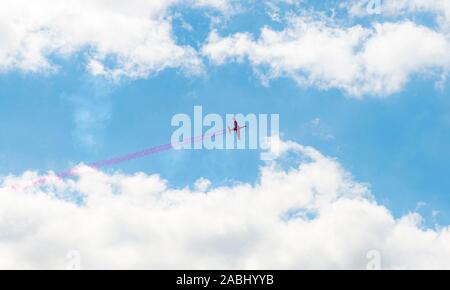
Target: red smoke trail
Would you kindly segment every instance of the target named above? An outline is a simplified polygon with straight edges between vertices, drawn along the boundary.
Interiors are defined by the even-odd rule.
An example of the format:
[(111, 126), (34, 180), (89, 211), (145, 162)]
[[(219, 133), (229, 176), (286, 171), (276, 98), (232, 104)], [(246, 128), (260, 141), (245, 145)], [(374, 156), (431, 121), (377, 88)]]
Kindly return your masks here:
[[(107, 159), (87, 164), (87, 166), (97, 169), (115, 165), (123, 163), (132, 160), (141, 158), (161, 152), (165, 151), (181, 146), (188, 144), (192, 144), (210, 137), (217, 136), (222, 136), (227, 130), (221, 130), (213, 133), (208, 134), (190, 138), (184, 141), (173, 144), (171, 143), (154, 147), (149, 148), (122, 156), (116, 157), (111, 159)], [(75, 176), (76, 174), (77, 166), (56, 174), (56, 178), (62, 179), (66, 177)], [(37, 186), (41, 186), (45, 184), (49, 181), (49, 177), (43, 177), (34, 181), (29, 185), (22, 187), (23, 189), (28, 189)], [(17, 186), (10, 186), (14, 190), (20, 189), (21, 187)]]

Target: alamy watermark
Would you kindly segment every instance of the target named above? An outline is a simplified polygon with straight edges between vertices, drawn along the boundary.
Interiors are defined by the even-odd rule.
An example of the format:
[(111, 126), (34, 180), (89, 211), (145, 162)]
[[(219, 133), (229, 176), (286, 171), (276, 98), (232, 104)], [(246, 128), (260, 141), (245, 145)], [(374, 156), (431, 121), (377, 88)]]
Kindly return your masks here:
[(381, 254), (379, 250), (371, 250), (367, 252), (366, 257), (368, 259), (368, 263), (366, 265), (366, 269), (369, 270), (381, 270)]
[(231, 150), (236, 149), (248, 149), (253, 150), (262, 149), (261, 159), (266, 160), (273, 160), (278, 150), (278, 146), (279, 142), (271, 142), (279, 137), (279, 127), (280, 121), (279, 114), (249, 114), (245, 115), (241, 114), (226, 114), (224, 117), (218, 114), (209, 114), (203, 115), (203, 110), (202, 106), (195, 106), (193, 113), (193, 120), (189, 114), (178, 114), (174, 115), (171, 121), (171, 125), (178, 128), (172, 133), (171, 142), (173, 148), (178, 150), (183, 149)]
[(66, 270), (81, 270), (81, 253), (77, 250), (70, 250), (66, 255)]
[(367, 0), (367, 4), (366, 9), (367, 13), (371, 15), (377, 14), (381, 14), (382, 12), (382, 0)]

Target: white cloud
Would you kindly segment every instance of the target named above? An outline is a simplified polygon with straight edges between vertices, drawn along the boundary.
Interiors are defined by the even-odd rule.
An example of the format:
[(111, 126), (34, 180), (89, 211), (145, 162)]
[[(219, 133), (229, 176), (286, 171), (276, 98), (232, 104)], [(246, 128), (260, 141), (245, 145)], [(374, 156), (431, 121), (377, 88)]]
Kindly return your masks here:
[(197, 180), (194, 185), (195, 190), (202, 192), (204, 192), (208, 190), (212, 184), (210, 180), (203, 178), (201, 178)]
[[(379, 1), (378, 13), (388, 16), (394, 16), (405, 15), (415, 13), (432, 13), (436, 15), (438, 23), (440, 24), (442, 29), (450, 29), (450, 2), (447, 0), (388, 0), (386, 1)], [(347, 7), (351, 16), (367, 16), (371, 10), (367, 8), (369, 3), (372, 4), (376, 2), (372, 0), (363, 1), (359, 0), (354, 0), (352, 1), (344, 2), (343, 6)]]
[[(190, 75), (203, 72), (202, 56), (192, 47), (178, 44), (172, 32), (170, 7), (182, 4), (228, 12), (233, 10), (229, 0), (159, 0), (155, 1), (133, 0), (126, 2), (115, 0), (110, 1), (102, 0), (39, 0), (35, 1), (17, 0), (3, 1), (0, 13), (0, 72), (15, 70), (30, 72), (53, 72), (58, 69), (51, 57), (68, 57), (82, 52), (85, 67), (92, 74), (115, 79), (125, 76), (133, 78), (145, 78), (164, 69), (177, 67)], [(247, 33), (239, 33), (225, 37), (220, 37), (216, 31), (211, 32), (209, 40), (201, 52), (217, 64), (232, 60), (243, 60), (248, 58), (263, 81), (282, 76), (292, 77), (302, 85), (315, 86), (323, 89), (336, 88), (354, 96), (372, 95), (387, 95), (400, 91), (412, 75), (432, 72), (441, 74), (436, 87), (442, 87), (446, 80), (450, 63), (448, 30), (437, 31), (408, 21), (396, 23), (379, 23), (370, 28), (358, 27), (339, 27), (324, 20), (313, 20), (309, 17), (291, 17), (286, 29), (278, 31), (265, 27), (258, 39)], [(387, 13), (424, 10), (436, 13), (444, 24), (450, 17), (449, 1), (434, 1), (415, 0), (411, 1), (387, 1), (383, 6)], [(352, 15), (362, 14), (363, 2), (347, 2)], [(276, 13), (278, 0), (267, 3)]]
[[(371, 197), (367, 186), (357, 182), (335, 161), (324, 156), (314, 149), (292, 142), (280, 142), (280, 159), (262, 166), (259, 180), (254, 184), (243, 183), (231, 186), (206, 188), (202, 190), (174, 189), (157, 175), (136, 174), (128, 175), (119, 173), (107, 174), (84, 166), (79, 169), (75, 180), (52, 180), (47, 188), (12, 191), (10, 185), (35, 179), (37, 174), (29, 172), (19, 177), (6, 177), (0, 189), (0, 268), (65, 268), (67, 253), (73, 250), (80, 251), (82, 268), (309, 268), (366, 268), (368, 251), (378, 250), (381, 255), (381, 268), (450, 268), (450, 230), (446, 228), (435, 230), (422, 228), (419, 215), (413, 213), (397, 219), (384, 207), (376, 203)], [(285, 170), (283, 159), (297, 155), (297, 166)], [(74, 202), (74, 195), (83, 198), (83, 204)]]
[(109, 0), (39, 0), (35, 1), (17, 0), (7, 0), (2, 2), (0, 12), (0, 71), (17, 70), (28, 72), (48, 72), (57, 69), (50, 59), (51, 56), (68, 56), (81, 51), (86, 52), (87, 69), (95, 75), (105, 75), (114, 79), (123, 76), (135, 78), (145, 77), (166, 68), (181, 68), (190, 73), (197, 73), (202, 70), (202, 63), (195, 50), (191, 47), (178, 45), (174, 39), (168, 10), (171, 6), (182, 3), (187, 3), (199, 7), (208, 7), (224, 10), (228, 7), (227, 0), (206, 1), (200, 0), (133, 0), (129, 1)]
[(73, 132), (73, 136), (76, 142), (76, 145), (80, 145), (86, 149), (97, 150), (101, 145), (101, 136), (104, 129), (108, 124), (112, 115), (111, 93), (117, 88), (108, 81), (106, 81), (102, 78), (86, 78), (78, 89), (76, 93), (72, 94), (63, 94), (62, 99), (73, 105), (74, 111), (73, 121), (75, 127)]
[(314, 118), (308, 122), (304, 129), (307, 131), (309, 131), (311, 135), (320, 139), (320, 140), (327, 141), (333, 140), (335, 138), (331, 131), (331, 129), (319, 118)]
[(345, 28), (336, 26), (324, 20), (313, 20), (309, 17), (294, 17), (284, 30), (278, 31), (264, 26), (258, 39), (247, 33), (237, 33), (230, 36), (222, 37), (216, 31), (212, 31), (202, 51), (214, 64), (219, 65), (229, 61), (241, 62), (247, 59), (265, 83), (271, 79), (285, 76), (293, 78), (300, 84), (306, 86), (315, 86), (322, 89), (337, 88), (352, 96), (360, 97), (364, 95), (386, 96), (400, 91), (412, 76), (419, 74), (446, 73), (450, 66), (450, 41), (446, 35), (408, 21), (393, 23), (377, 23), (371, 28), (356, 26)]

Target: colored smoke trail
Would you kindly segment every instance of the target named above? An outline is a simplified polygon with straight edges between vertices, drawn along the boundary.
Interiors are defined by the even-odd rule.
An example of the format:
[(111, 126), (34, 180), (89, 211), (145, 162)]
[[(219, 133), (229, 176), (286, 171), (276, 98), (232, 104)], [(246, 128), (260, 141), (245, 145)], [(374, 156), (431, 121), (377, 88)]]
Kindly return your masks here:
[[(161, 152), (170, 150), (174, 148), (183, 146), (189, 144), (193, 144), (197, 142), (202, 141), (206, 138), (217, 136), (221, 136), (227, 131), (224, 129), (216, 132), (202, 135), (190, 138), (184, 141), (179, 142), (175, 143), (170, 143), (154, 147), (149, 148), (110, 159), (102, 160), (87, 164), (87, 166), (98, 169), (115, 165), (123, 163), (132, 160), (141, 158), (155, 154)], [(11, 186), (12, 190), (24, 189), (28, 189), (37, 186), (42, 186), (49, 182), (51, 178), (61, 179), (72, 176), (76, 176), (76, 173), (78, 166), (75, 166), (65, 171), (58, 173), (53, 177), (43, 177), (32, 182), (29, 185), (21, 187), (19, 186)]]

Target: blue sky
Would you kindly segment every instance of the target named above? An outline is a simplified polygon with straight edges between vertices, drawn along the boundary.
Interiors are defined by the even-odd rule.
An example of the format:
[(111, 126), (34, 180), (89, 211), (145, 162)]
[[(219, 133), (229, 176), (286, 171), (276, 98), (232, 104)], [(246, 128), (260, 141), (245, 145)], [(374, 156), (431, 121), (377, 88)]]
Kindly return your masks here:
[[(366, 7), (369, 0), (323, 1), (295, 0), (240, 1), (228, 0), (107, 0), (8, 0), (0, 16), (0, 268), (62, 269), (68, 253), (79, 253), (85, 268), (207, 268), (366, 269), (368, 253), (380, 253), (382, 268), (449, 268), (450, 173), (450, 90), (448, 82), (450, 67), (450, 7), (447, 0), (382, 1), (376, 13)], [(108, 159), (169, 143), (176, 128), (170, 125), (174, 114), (194, 114), (194, 106), (202, 106), (204, 114), (279, 114), (282, 153), (270, 162), (261, 161), (261, 150), (169, 150), (100, 169), (79, 166), (75, 176), (55, 181), (48, 172), (61, 172), (78, 165)], [(16, 189), (9, 185), (37, 179), (37, 175), (49, 178), (44, 185)]]
[[(52, 62), (60, 66), (57, 73), (32, 73), (13, 69), (0, 73), (0, 171), (2, 175), (19, 174), (27, 170), (60, 171), (80, 162), (89, 162), (120, 155), (149, 147), (167, 143), (174, 129), (170, 125), (171, 117), (177, 113), (193, 114), (193, 106), (201, 104), (205, 113), (280, 113), (280, 130), (284, 139), (315, 147), (324, 154), (336, 159), (358, 180), (369, 184), (376, 199), (387, 206), (398, 216), (415, 209), (418, 202), (426, 202), (426, 206), (419, 210), (429, 222), (450, 223), (450, 180), (446, 178), (450, 169), (450, 134), (450, 91), (447, 81), (441, 89), (435, 89), (435, 78), (422, 75), (413, 75), (401, 91), (382, 98), (372, 97), (357, 99), (340, 90), (303, 87), (288, 77), (273, 79), (267, 87), (261, 83), (248, 62), (232, 63), (216, 66), (205, 60), (205, 72), (199, 76), (186, 75), (178, 69), (165, 69), (142, 79), (124, 78), (116, 82), (89, 74), (83, 65), (85, 50), (67, 58), (52, 56)], [(217, 184), (226, 184), (231, 181), (253, 182), (258, 176), (259, 152), (250, 150), (242, 151), (171, 151), (118, 165), (113, 168), (128, 173), (140, 171), (160, 174), (176, 186), (182, 187), (204, 176)], [(178, 17), (173, 20), (173, 35), (178, 44), (200, 48), (209, 35), (210, 15), (218, 12), (177, 6)], [(218, 28), (220, 35), (248, 32), (258, 37), (261, 27), (268, 26), (280, 31), (287, 25), (270, 20), (265, 5), (252, 3), (254, 10), (232, 15)], [(308, 3), (307, 7), (329, 14), (333, 3), (316, 5)], [(362, 17), (347, 22), (365, 25), (372, 20)], [(299, 9), (283, 4), (280, 9), (295, 11)], [(432, 27), (436, 24), (424, 17), (423, 23)], [(192, 26), (192, 32), (182, 26), (183, 22)], [(367, 16), (382, 22), (381, 16)], [(436, 217), (432, 217), (432, 210), (440, 211)]]

